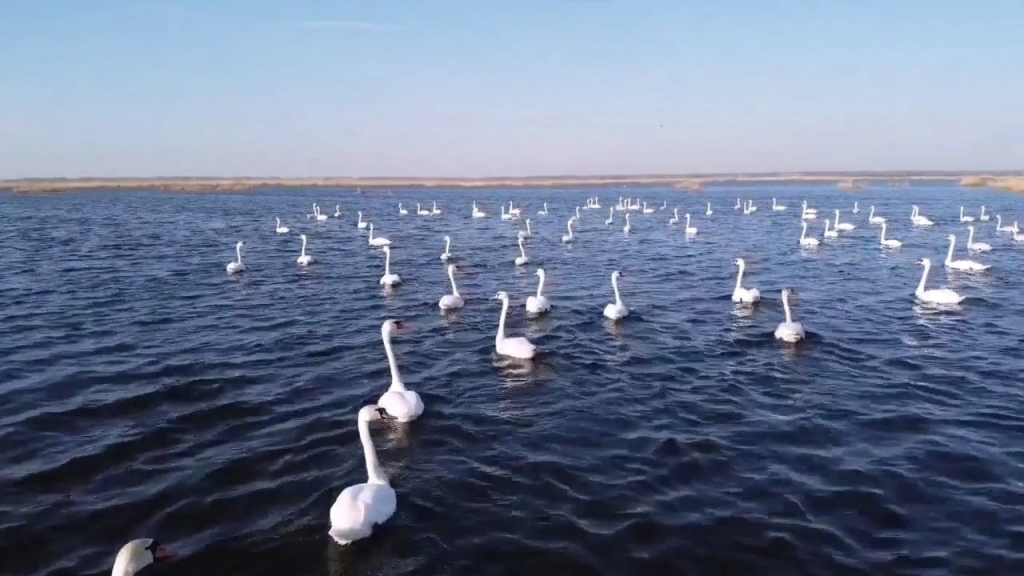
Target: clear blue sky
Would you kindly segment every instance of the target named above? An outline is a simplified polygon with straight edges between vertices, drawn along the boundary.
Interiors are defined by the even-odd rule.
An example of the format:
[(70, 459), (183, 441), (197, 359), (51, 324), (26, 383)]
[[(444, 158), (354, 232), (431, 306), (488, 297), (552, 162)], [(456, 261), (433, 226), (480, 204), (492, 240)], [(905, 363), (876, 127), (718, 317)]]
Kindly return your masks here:
[(349, 2), (333, 0), (3, 0), (0, 4), (0, 178), (43, 176), (269, 175), (458, 176), (874, 169), (1024, 169), (1024, 2), (1013, 0), (404, 0)]

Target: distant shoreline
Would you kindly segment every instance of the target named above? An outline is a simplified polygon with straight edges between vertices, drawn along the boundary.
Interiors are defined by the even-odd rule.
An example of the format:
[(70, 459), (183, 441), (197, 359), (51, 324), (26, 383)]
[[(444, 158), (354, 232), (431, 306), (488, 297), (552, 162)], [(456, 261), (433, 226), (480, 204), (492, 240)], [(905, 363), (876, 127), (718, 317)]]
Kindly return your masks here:
[(748, 183), (834, 183), (842, 189), (857, 189), (868, 183), (888, 183), (894, 185), (904, 185), (912, 181), (960, 182), (963, 186), (1000, 188), (1024, 193), (1024, 171), (988, 173), (904, 172), (792, 173), (668, 175), (632, 176), (555, 176), (476, 178), (390, 178), (384, 177), (362, 178), (347, 177), (327, 178), (83, 178), (24, 179), (0, 181), (0, 189), (18, 194), (59, 193), (104, 190), (160, 190), (168, 192), (200, 193), (205, 192), (244, 192), (272, 188), (342, 188), (365, 189), (452, 188), (456, 189), (648, 186), (670, 186), (680, 190), (700, 190), (704, 185)]

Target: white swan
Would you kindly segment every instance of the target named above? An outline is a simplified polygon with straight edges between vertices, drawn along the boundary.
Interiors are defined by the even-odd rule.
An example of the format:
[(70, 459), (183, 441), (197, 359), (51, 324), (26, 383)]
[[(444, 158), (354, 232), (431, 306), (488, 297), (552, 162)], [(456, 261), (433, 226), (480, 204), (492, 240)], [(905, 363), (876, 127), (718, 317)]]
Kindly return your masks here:
[(1008, 225), (1004, 227), (1001, 223), (1001, 215), (996, 214), (997, 222), (996, 230), (1002, 232), (1009, 232), (1011, 233), (1015, 231), (1015, 226)]
[(335, 218), (339, 218), (342, 215), (340, 211), (340, 205), (336, 205), (336, 211), (334, 215)]
[(610, 211), (609, 216), (605, 221), (605, 226), (613, 224), (614, 207), (610, 207), (609, 209)]
[(733, 262), (738, 268), (736, 284), (731, 298), (733, 302), (740, 303), (755, 303), (760, 301), (761, 295), (757, 288), (742, 288), (742, 281), (745, 268), (745, 260), (741, 258), (736, 258)]
[(752, 199), (747, 201), (747, 213), (752, 213), (757, 211), (757, 207), (753, 204), (753, 200)]
[(478, 208), (475, 200), (472, 204), (472, 218), (482, 218), (486, 217), (486, 213)]
[(226, 270), (228, 274), (233, 274), (245, 271), (247, 267), (242, 263), (241, 252), (241, 248), (244, 244), (243, 240), (236, 243), (236, 252), (237, 260), (229, 262), (226, 266)]
[(510, 220), (514, 217), (513, 216), (505, 211), (504, 205), (501, 205), (501, 220)]
[(713, 214), (713, 211), (711, 207), (711, 203), (709, 201), (707, 204), (707, 208), (705, 214), (709, 216)]
[(300, 237), (302, 241), (302, 245), (300, 255), (296, 260), (297, 264), (301, 265), (306, 266), (314, 262), (313, 256), (306, 254), (307, 238), (305, 234), (301, 234)]
[(772, 199), (772, 210), (775, 211), (784, 211), (788, 209), (785, 205), (781, 205), (777, 204), (776, 198), (774, 196)]
[(817, 215), (816, 211), (811, 211), (806, 208), (806, 201), (804, 201), (801, 214), (801, 219), (805, 220), (816, 219)]
[(538, 211), (537, 214), (540, 215), (547, 215), (548, 213), (547, 203), (545, 201), (543, 204), (543, 209)]
[(516, 266), (521, 266), (529, 263), (530, 261), (525, 252), (523, 242), (523, 238), (519, 236), (518, 241), (518, 245), (521, 253), (520, 256), (516, 257), (515, 262), (514, 262)]
[(315, 217), (317, 221), (326, 221), (329, 217), (325, 214), (321, 213), (319, 205), (314, 204)]
[(874, 224), (882, 224), (886, 222), (886, 218), (879, 216), (875, 216), (875, 206), (871, 204), (870, 208), (868, 222)]
[(964, 207), (960, 205), (960, 216), (959, 218), (960, 222), (965, 223), (974, 222), (974, 216), (964, 216)]
[(388, 389), (377, 401), (377, 406), (384, 409), (386, 413), (400, 422), (410, 422), (420, 416), (425, 408), (419, 395), (414, 391), (408, 390), (401, 378), (391, 341), (393, 332), (402, 328), (402, 322), (397, 320), (384, 320), (381, 329), (381, 334), (389, 366), (391, 378), (391, 383)]
[(279, 234), (287, 234), (290, 230), (287, 226), (282, 226), (280, 218), (276, 218), (276, 222), (277, 222), (275, 230)]
[(385, 271), (378, 283), (383, 286), (395, 286), (401, 283), (401, 278), (399, 275), (395, 274), (390, 271), (390, 247), (386, 245), (383, 248), (385, 256)]
[(444, 252), (440, 256), (440, 261), (448, 261), (452, 259), (452, 255), (450, 251), (451, 241), (450, 236), (446, 235), (443, 238), (446, 244)]
[(807, 247), (815, 247), (819, 246), (819, 240), (816, 238), (806, 236), (807, 229), (807, 225), (806, 221), (802, 221), (802, 232), (799, 241), (799, 245)]
[(631, 227), (629, 218), (629, 214), (628, 211), (625, 215), (625, 222), (626, 222), (623, 228), (623, 232), (627, 234), (631, 232)]
[(1016, 242), (1024, 242), (1024, 235), (1020, 234), (1019, 232), (1015, 231), (1012, 235), (1012, 239)]
[(422, 209), (421, 204), (417, 202), (417, 209), (416, 211), (417, 215), (422, 216), (430, 216), (431, 212), (428, 210)]
[(974, 251), (985, 252), (992, 250), (992, 246), (989, 244), (981, 242), (974, 242), (973, 239), (975, 230), (973, 225), (969, 225), (968, 228), (969, 233), (967, 241), (967, 248)]
[(665, 210), (667, 207), (667, 200), (663, 200), (663, 206), (659, 209), (661, 210)]
[(368, 224), (368, 222), (363, 220), (362, 217), (362, 212), (358, 210), (357, 215), (358, 215), (357, 226), (358, 229), (366, 229)]
[(830, 230), (829, 228), (830, 224), (830, 220), (825, 220), (825, 227), (823, 237), (826, 238), (837, 238), (840, 236), (836, 230)]
[(738, 210), (744, 208), (745, 204), (741, 205), (741, 201), (740, 198), (737, 198), (736, 205), (734, 206), (734, 210)]
[(919, 299), (926, 302), (938, 304), (957, 304), (963, 301), (965, 297), (948, 288), (925, 290), (926, 281), (931, 266), (931, 262), (929, 258), (923, 258), (918, 260), (919, 264), (923, 265), (923, 272), (917, 288), (914, 294)]
[(884, 248), (899, 248), (903, 245), (899, 240), (893, 239), (888, 239), (885, 237), (886, 233), (887, 225), (884, 221), (881, 225), (880, 238), (880, 245)]
[(808, 207), (808, 204), (806, 200), (803, 200), (801, 204), (802, 209), (802, 213), (811, 214), (817, 215), (817, 209)]
[(528, 217), (525, 221), (527, 229), (525, 230), (520, 230), (517, 235), (520, 239), (532, 237), (532, 232), (530, 224), (531, 221)]
[(670, 225), (674, 225), (678, 223), (679, 222), (678, 209), (674, 207), (673, 213), (673, 217), (669, 219), (668, 224)]
[(398, 205), (400, 215), (408, 215), (408, 210), (403, 207), (401, 202)]
[(339, 544), (345, 545), (370, 535), (375, 525), (384, 523), (394, 514), (396, 507), (396, 493), (390, 485), (387, 477), (381, 466), (370, 434), (369, 422), (389, 417), (384, 409), (374, 405), (367, 405), (360, 409), (358, 416), (358, 432), (363, 449), (367, 475), (367, 482), (347, 487), (339, 495), (330, 510), (331, 527), (328, 534)]
[(851, 211), (854, 214), (858, 214), (860, 210), (859, 211), (859, 206), (857, 201), (855, 201), (853, 207)]
[(576, 207), (575, 208), (575, 217), (578, 222), (581, 218), (580, 211), (580, 207), (578, 206)]
[(368, 244), (371, 246), (390, 246), (391, 241), (385, 237), (374, 237), (373, 233), (374, 231), (374, 226), (372, 222), (369, 225), (369, 233)]
[(437, 215), (442, 213), (442, 211), (437, 207), (436, 202), (434, 200), (433, 205), (431, 212), (432, 215)]
[(788, 297), (796, 292), (789, 288), (784, 288), (781, 295), (785, 317), (785, 321), (779, 324), (776, 329), (774, 334), (775, 338), (788, 343), (796, 343), (805, 338), (805, 332), (801, 323), (793, 321)]
[(453, 263), (447, 266), (449, 279), (452, 287), (452, 294), (448, 294), (442, 297), (439, 302), (439, 308), (446, 310), (459, 309), (464, 306), (464, 301), (457, 289), (454, 274), (456, 267)]
[(964, 271), (983, 271), (988, 269), (992, 266), (982, 264), (972, 260), (954, 260), (952, 259), (955, 246), (956, 236), (951, 234), (948, 237), (950, 244), (944, 264), (947, 268)]
[(573, 222), (573, 218), (570, 218), (567, 222), (567, 227), (568, 233), (562, 236), (561, 240), (563, 243), (567, 243), (572, 242), (574, 238), (573, 233), (572, 224)]
[(840, 210), (834, 210), (835, 218), (833, 225), (833, 228), (838, 231), (850, 231), (855, 230), (856, 226), (850, 223), (845, 222), (841, 223), (839, 221)]
[(911, 219), (914, 225), (919, 226), (931, 226), (935, 223), (926, 217), (920, 215), (920, 209), (917, 205), (913, 206), (913, 211)]
[(985, 211), (985, 206), (983, 205), (982, 204), (980, 213), (979, 218), (980, 221), (988, 221), (990, 220), (990, 216)]
[(527, 298), (525, 305), (526, 312), (533, 314), (541, 314), (550, 310), (551, 306), (550, 301), (542, 293), (546, 276), (543, 268), (538, 268), (535, 274), (539, 277), (539, 281), (536, 295), (532, 295)]
[(151, 564), (163, 562), (170, 559), (172, 555), (169, 550), (163, 547), (157, 539), (142, 538), (130, 541), (122, 546), (116, 556), (110, 576), (134, 576)]
[(686, 235), (696, 235), (698, 232), (698, 228), (691, 226), (691, 215), (688, 213), (685, 214), (686, 223), (684, 231)]
[(495, 340), (495, 349), (497, 353), (506, 356), (519, 359), (531, 359), (535, 356), (536, 348), (529, 340), (523, 337), (506, 337), (504, 328), (506, 316), (509, 306), (509, 295), (503, 291), (499, 291), (493, 298), (502, 301), (502, 308), (499, 323)]
[(603, 311), (603, 315), (608, 318), (614, 320), (618, 320), (624, 318), (629, 314), (629, 310), (626, 308), (621, 299), (618, 286), (618, 279), (623, 275), (617, 270), (611, 274), (611, 282), (615, 298), (615, 302), (607, 304)]
[(512, 216), (516, 217), (520, 216), (521, 212), (521, 209), (517, 208), (513, 208), (513, 204), (512, 201), (509, 201), (509, 208), (508, 213)]
[(654, 213), (654, 209), (652, 208), (648, 208), (646, 202), (642, 202), (642, 213), (645, 214), (650, 214)]

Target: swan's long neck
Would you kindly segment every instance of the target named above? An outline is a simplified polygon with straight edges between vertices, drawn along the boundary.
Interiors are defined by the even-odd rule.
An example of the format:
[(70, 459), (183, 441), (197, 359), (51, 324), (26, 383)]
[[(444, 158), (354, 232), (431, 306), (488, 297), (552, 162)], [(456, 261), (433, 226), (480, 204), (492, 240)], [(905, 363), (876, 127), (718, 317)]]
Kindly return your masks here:
[(784, 310), (786, 323), (792, 323), (792, 319), (791, 310), (789, 303), (789, 293), (787, 292), (782, 294), (782, 299)]
[(674, 216), (677, 221), (678, 219), (678, 209), (674, 209)]
[(519, 247), (521, 252), (521, 255), (524, 259), (526, 256), (522, 238), (520, 238), (518, 242)]
[(362, 216), (361, 212), (358, 212), (358, 222), (361, 223), (362, 221)]
[(1001, 227), (1001, 215), (997, 214), (997, 228)]
[(881, 227), (880, 238), (880, 242), (885, 243), (886, 224), (882, 222)]
[(386, 334), (383, 340), (391, 375), (391, 384), (388, 391), (405, 391), (406, 389), (402, 380), (397, 364), (396, 358), (392, 347), (390, 334)]
[(960, 208), (960, 218), (962, 219), (964, 215), (964, 208), (962, 205)]
[[(801, 241), (805, 238), (807, 229), (807, 225), (805, 221), (802, 224), (802, 230), (800, 239)], [(827, 222), (826, 220), (826, 224), (827, 226)]]
[(617, 306), (622, 306), (622, 302), (618, 286), (618, 282), (617, 277), (612, 277), (612, 285), (615, 297), (615, 302)]
[(839, 213), (838, 209), (835, 213), (834, 222), (833, 226), (838, 229), (839, 219)]
[(874, 217), (875, 207), (872, 205), (870, 209), (869, 218), (869, 220)]
[(614, 214), (614, 207), (610, 207), (609, 210), (610, 210), (609, 217), (610, 219), (613, 218)]
[(390, 275), (390, 249), (385, 252), (386, 259), (385, 264), (385, 273), (386, 275)]
[[(974, 229), (973, 227), (969, 227), (969, 234), (967, 242), (968, 247), (972, 244), (973, 240), (974, 233)], [(961, 206), (961, 213), (963, 209)]]
[(629, 226), (630, 224), (629, 220), (629, 216), (628, 212), (625, 216), (626, 221), (626, 225)]
[(279, 229), (280, 225), (280, 218), (276, 218), (277, 226)]
[(829, 230), (830, 223), (827, 219), (825, 222), (825, 232), (827, 233)]
[(526, 222), (527, 228), (527, 233), (531, 235), (532, 235), (531, 224), (529, 219), (528, 218)]
[(538, 299), (542, 297), (542, 291), (544, 286), (545, 280), (545, 275), (541, 274), (539, 278), (539, 281), (536, 295)]
[(689, 228), (690, 226), (691, 218), (689, 214), (686, 214), (686, 228)]
[(502, 308), (497, 331), (496, 337), (496, 341), (501, 341), (505, 339), (505, 321), (507, 312), (509, 305), (509, 298), (502, 298)]
[(450, 252), (450, 248), (451, 242), (450, 238), (447, 238), (446, 240), (446, 244), (445, 251), (446, 253)]
[(454, 276), (454, 270), (450, 268), (448, 272), (450, 282), (452, 286), (452, 292), (455, 297), (460, 297), (456, 284)]
[(388, 478), (381, 467), (372, 439), (369, 428), (369, 422), (360, 418), (358, 425), (358, 429), (361, 443), (363, 447), (364, 455), (367, 471), (368, 483), (377, 484), (388, 484)]
[(985, 207), (984, 205), (981, 207), (980, 216), (984, 216), (985, 214)]
[(925, 287), (928, 274), (931, 266), (930, 262), (925, 262), (923, 265), (923, 272), (919, 284), (917, 288), (916, 293), (920, 293), (924, 292)]
[(302, 237), (302, 245), (301, 249), (300, 256), (305, 256), (307, 241), (306, 237)]
[(373, 234), (374, 228), (372, 223), (370, 223), (369, 228), (369, 240), (372, 240), (373, 238)]
[(568, 234), (571, 239), (572, 236), (572, 228), (571, 223), (572, 225), (572, 220), (570, 219), (567, 223)]
[(742, 285), (742, 279), (745, 267), (745, 263), (740, 263), (738, 268), (738, 272), (737, 276), (735, 289), (737, 290), (741, 289)]
[(236, 244), (236, 249), (237, 261), (240, 265), (241, 261), (241, 257), (240, 248), (242, 247)]
[(951, 262), (955, 246), (955, 236), (950, 239), (949, 249), (947, 253), (946, 262)]

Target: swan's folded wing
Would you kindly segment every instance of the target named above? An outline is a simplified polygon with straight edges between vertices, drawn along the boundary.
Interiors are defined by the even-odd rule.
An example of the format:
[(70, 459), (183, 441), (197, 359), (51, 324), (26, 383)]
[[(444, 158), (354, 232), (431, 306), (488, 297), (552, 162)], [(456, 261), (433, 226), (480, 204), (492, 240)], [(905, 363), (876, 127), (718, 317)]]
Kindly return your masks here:
[(367, 522), (367, 490), (372, 486), (367, 484), (360, 484), (346, 488), (340, 493), (330, 511), (330, 518), (331, 524), (330, 535), (338, 541), (343, 543), (352, 541), (363, 537), (369, 532), (368, 527), (372, 525)]

